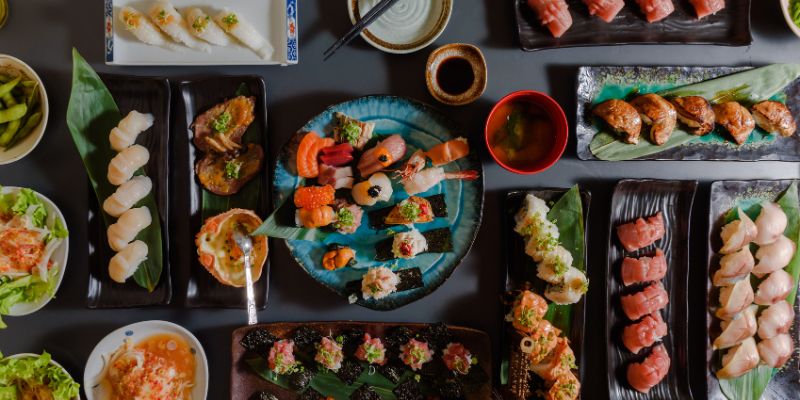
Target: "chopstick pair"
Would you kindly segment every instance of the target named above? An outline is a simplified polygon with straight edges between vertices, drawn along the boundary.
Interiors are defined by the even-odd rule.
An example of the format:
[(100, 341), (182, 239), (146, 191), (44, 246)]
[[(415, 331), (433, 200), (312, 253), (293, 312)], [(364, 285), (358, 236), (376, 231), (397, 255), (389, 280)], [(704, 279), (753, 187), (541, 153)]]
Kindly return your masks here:
[(338, 40), (323, 53), (324, 56), (323, 61), (325, 61), (331, 57), (339, 49), (350, 42), (373, 22), (394, 5), (399, 0), (382, 0), (373, 7), (359, 20), (353, 26), (345, 35)]

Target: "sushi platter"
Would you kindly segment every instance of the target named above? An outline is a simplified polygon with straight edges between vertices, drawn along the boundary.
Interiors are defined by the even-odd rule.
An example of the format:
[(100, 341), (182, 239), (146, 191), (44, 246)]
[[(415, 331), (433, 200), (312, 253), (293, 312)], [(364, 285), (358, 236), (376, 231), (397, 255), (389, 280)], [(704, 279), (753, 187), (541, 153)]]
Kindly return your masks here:
[[(0, 49), (0, 102), (0, 400), (580, 400), (785, 400), (800, 394), (800, 147), (800, 62), (795, 58), (800, 28), (800, 0), (756, 3), (750, 0), (349, 0), (305, 2), (301, 25), (298, 0), (106, 0), (78, 8), (68, 0), (50, 0), (47, 5), (0, 0)], [(297, 66), (301, 36), (306, 61)]]

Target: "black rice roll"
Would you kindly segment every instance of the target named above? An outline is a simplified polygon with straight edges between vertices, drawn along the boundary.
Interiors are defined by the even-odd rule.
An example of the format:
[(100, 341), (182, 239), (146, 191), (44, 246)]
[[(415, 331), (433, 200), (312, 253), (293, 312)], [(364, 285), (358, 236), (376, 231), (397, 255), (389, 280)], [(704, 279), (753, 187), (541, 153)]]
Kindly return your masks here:
[(376, 392), (374, 391), (372, 387), (367, 384), (364, 384), (351, 394), (350, 400), (381, 400), (381, 396)]
[(355, 383), (364, 371), (364, 367), (358, 362), (350, 359), (347, 359), (342, 362), (341, 368), (336, 372), (336, 376), (341, 380), (348, 385)]
[(288, 382), (290, 387), (295, 390), (300, 391), (308, 387), (315, 376), (314, 372), (306, 368), (301, 369), (303, 370), (291, 374), (288, 378)]
[(322, 338), (322, 334), (318, 331), (314, 329), (303, 326), (296, 329), (293, 336), (293, 340), (296, 346), (300, 348), (304, 351), (313, 351), (316, 345), (320, 342)]
[(426, 342), (434, 349), (436, 353), (440, 353), (445, 349), (448, 344), (452, 342), (453, 336), (446, 324), (440, 322), (435, 324), (428, 325), (420, 334), (421, 338)]
[(251, 352), (266, 356), (274, 342), (278, 341), (279, 339), (266, 329), (262, 328), (257, 328), (250, 331), (241, 339), (240, 344), (242, 347)]
[(312, 388), (309, 388), (303, 392), (298, 398), (298, 400), (324, 400), (325, 396), (320, 393)]
[(393, 391), (398, 400), (423, 400), (422, 394), (420, 390), (419, 383), (412, 379), (405, 381), (396, 387)]
[(385, 377), (390, 381), (395, 384), (399, 383), (401, 378), (405, 371), (405, 367), (396, 363), (390, 362), (378, 368), (379, 373)]
[(438, 384), (437, 387), (439, 393), (443, 400), (460, 400), (464, 399), (464, 388), (462, 383), (458, 380), (454, 378), (449, 378)]

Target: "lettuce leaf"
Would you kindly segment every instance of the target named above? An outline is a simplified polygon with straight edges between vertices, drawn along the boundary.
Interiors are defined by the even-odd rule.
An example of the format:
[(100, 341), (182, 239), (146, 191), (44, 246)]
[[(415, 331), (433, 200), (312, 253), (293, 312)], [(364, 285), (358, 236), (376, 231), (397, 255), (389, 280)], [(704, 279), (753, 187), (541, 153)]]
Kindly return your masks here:
[[(13, 280), (7, 277), (0, 278), (0, 316), (8, 314), (12, 306), (21, 303), (33, 302), (45, 296), (53, 296), (56, 288), (58, 271), (57, 266), (50, 269), (47, 282), (42, 281), (38, 275), (30, 275)], [(8, 326), (0, 319), (0, 330)]]
[(0, 359), (0, 400), (17, 400), (17, 388), (18, 382), (24, 382), (30, 385), (45, 385), (51, 389), (54, 400), (71, 400), (79, 396), (80, 385), (72, 379), (70, 375), (61, 368), (51, 363), (51, 355), (46, 352), (35, 358), (31, 357), (25, 358), (10, 358)]

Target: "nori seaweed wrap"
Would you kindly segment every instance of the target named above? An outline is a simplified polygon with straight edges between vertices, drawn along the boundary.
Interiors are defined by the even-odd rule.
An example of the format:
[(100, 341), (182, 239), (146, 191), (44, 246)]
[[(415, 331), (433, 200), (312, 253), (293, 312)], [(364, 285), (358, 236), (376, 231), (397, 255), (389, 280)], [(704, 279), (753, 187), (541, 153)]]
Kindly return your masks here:
[(279, 339), (267, 330), (262, 328), (257, 328), (248, 332), (240, 341), (240, 345), (249, 351), (266, 356), (274, 342), (278, 341)]
[(400, 346), (406, 344), (411, 339), (415, 337), (414, 333), (407, 327), (401, 326), (393, 329), (386, 335), (383, 341), (386, 348), (394, 355), (398, 354), (400, 350)]
[(364, 370), (364, 368), (359, 362), (349, 359), (345, 359), (342, 363), (341, 368), (336, 372), (336, 376), (341, 380), (348, 385), (352, 385), (360, 377)]
[(367, 384), (364, 384), (349, 396), (350, 400), (381, 400), (381, 396), (373, 390), (373, 388)]
[(438, 353), (444, 350), (447, 345), (452, 342), (452, 334), (446, 324), (440, 322), (435, 324), (428, 325), (419, 336), (426, 342)]
[(324, 400), (325, 396), (320, 393), (312, 388), (309, 388), (303, 392), (298, 398), (298, 400)]
[(320, 342), (322, 338), (322, 334), (316, 330), (305, 326), (303, 326), (296, 329), (293, 336), (293, 340), (296, 346), (301, 348), (306, 351), (313, 350), (315, 345)]
[(291, 374), (288, 378), (288, 382), (290, 387), (295, 390), (300, 391), (304, 389), (309, 386), (315, 375), (315, 372), (305, 368), (300, 371)]
[(397, 400), (423, 400), (423, 397), (420, 391), (419, 387), (419, 383), (413, 380), (406, 380), (395, 388), (393, 392), (397, 398)]
[(400, 380), (404, 373), (405, 369), (403, 366), (390, 362), (378, 368), (379, 373), (385, 377), (390, 381), (395, 384), (399, 383)]
[(342, 343), (345, 354), (352, 355), (356, 350), (360, 346), (364, 339), (365, 332), (363, 329), (353, 328), (344, 331), (339, 335), (342, 339)]
[(464, 398), (464, 390), (463, 386), (461, 382), (454, 378), (450, 378), (440, 383), (437, 387), (440, 395), (442, 396), (443, 400), (460, 400)]
[[(422, 253), (444, 253), (453, 251), (452, 234), (449, 228), (440, 228), (421, 233), (427, 243), (427, 250)], [(396, 258), (393, 253), (392, 249), (394, 238), (390, 237), (375, 244), (376, 254), (375, 261), (388, 261)]]

